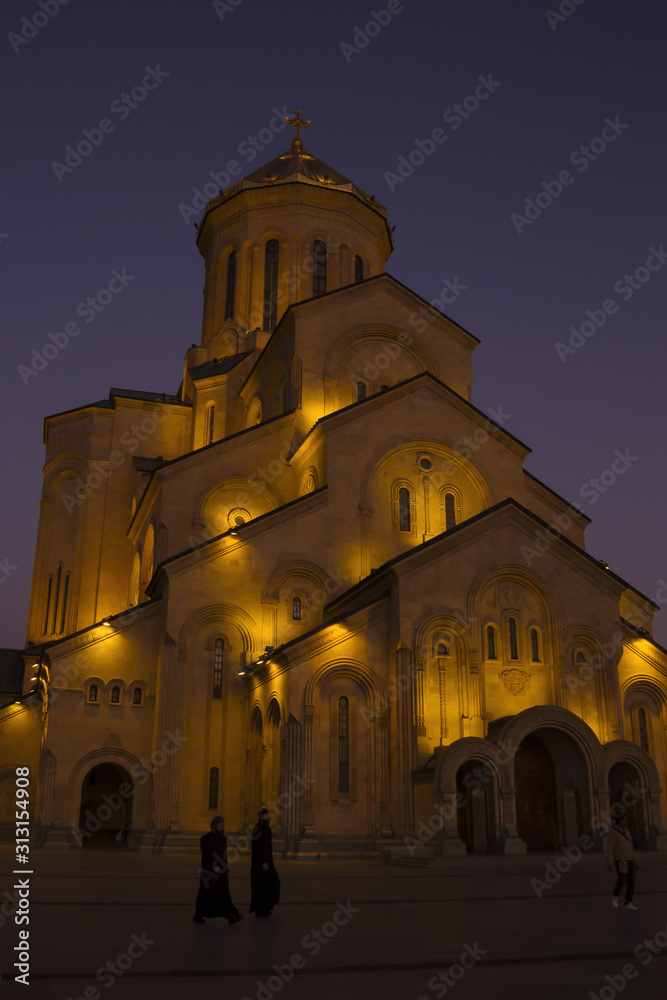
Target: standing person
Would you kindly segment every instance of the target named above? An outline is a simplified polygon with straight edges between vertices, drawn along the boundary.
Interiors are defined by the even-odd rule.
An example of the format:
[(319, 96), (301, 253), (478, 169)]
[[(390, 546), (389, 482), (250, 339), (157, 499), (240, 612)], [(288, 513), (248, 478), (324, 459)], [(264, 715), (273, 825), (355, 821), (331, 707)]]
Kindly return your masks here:
[(231, 900), (228, 882), (227, 840), (224, 834), (225, 822), (224, 817), (216, 816), (211, 820), (211, 831), (201, 837), (200, 842), (202, 857), (199, 891), (196, 900), (196, 911), (192, 921), (196, 923), (205, 923), (205, 917), (226, 917), (231, 925), (244, 919)]
[(261, 808), (258, 812), (258, 822), (252, 831), (251, 868), (251, 894), (250, 913), (255, 912), (256, 918), (263, 918), (271, 916), (271, 909), (279, 902), (280, 890), (280, 881), (273, 862), (272, 843), (272, 835), (269, 823), (270, 816), (267, 808)]
[(615, 866), (617, 873), (617, 881), (612, 894), (612, 905), (618, 909), (620, 893), (625, 885), (625, 909), (634, 911), (638, 909), (632, 902), (635, 880), (635, 873), (638, 869), (633, 846), (631, 833), (627, 826), (626, 814), (623, 814), (617, 818), (615, 826), (609, 831), (607, 851), (608, 868), (611, 872)]

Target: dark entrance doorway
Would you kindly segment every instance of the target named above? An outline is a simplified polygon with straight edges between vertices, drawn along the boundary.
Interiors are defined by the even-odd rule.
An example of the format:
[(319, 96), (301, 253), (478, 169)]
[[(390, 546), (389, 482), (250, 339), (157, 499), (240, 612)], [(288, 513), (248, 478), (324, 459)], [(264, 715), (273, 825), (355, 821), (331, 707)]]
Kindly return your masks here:
[(515, 758), (515, 776), (517, 827), (519, 837), (525, 841), (529, 850), (553, 850), (556, 846), (557, 834), (555, 800), (556, 802), (554, 768), (550, 755), (543, 745), (533, 736), (528, 736), (522, 742)]
[(110, 763), (103, 763), (92, 768), (83, 781), (81, 793), (81, 804), (77, 837), (82, 847), (106, 845), (116, 847), (124, 847), (131, 827), (133, 795), (134, 787), (129, 773), (121, 766)]
[(461, 766), (457, 772), (456, 781), (458, 797), (457, 801), (462, 803), (457, 811), (457, 830), (459, 838), (466, 844), (467, 853), (480, 854), (487, 853), (493, 848), (491, 832), (492, 828), (493, 784), (491, 776), (493, 772), (485, 769), (485, 762), (480, 760), (470, 760)]

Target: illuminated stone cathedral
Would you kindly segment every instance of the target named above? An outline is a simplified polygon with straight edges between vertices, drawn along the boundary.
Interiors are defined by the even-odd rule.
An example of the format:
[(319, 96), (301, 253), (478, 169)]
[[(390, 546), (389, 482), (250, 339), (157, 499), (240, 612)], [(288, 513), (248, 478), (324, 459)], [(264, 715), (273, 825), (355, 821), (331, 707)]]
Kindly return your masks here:
[(291, 855), (400, 853), (409, 844), (433, 855), (556, 849), (600, 828), (611, 807), (622, 801), (640, 847), (665, 848), (667, 653), (650, 637), (655, 604), (584, 551), (586, 516), (522, 468), (530, 449), (470, 401), (477, 339), (385, 271), (393, 236), (384, 206), (304, 149), (298, 112), (292, 148), (208, 201), (195, 237), (206, 271), (201, 341), (188, 347), (176, 393), (112, 388), (108, 397), (46, 418), (46, 457), (26, 649), (1, 653), (2, 826), (13, 829), (13, 774), (18, 764), (32, 767), (35, 832), (40, 846), (72, 849), (108, 839), (138, 850), (189, 850), (219, 812), (231, 834), (245, 832), (261, 804), (270, 810), (279, 848)]

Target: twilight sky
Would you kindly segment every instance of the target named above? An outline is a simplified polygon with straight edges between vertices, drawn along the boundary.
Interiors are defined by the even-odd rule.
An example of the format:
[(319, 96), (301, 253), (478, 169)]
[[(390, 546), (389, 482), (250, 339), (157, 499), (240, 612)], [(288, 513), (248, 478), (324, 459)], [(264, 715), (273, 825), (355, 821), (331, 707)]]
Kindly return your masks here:
[[(299, 107), (314, 126), (304, 134), (305, 147), (387, 205), (396, 232), (389, 272), (430, 301), (446, 295), (444, 311), (482, 341), (475, 353), (474, 404), (507, 417), (505, 428), (534, 450), (524, 467), (594, 519), (587, 533), (588, 550), (648, 596), (667, 604), (664, 512), (667, 477), (663, 441), (667, 412), (664, 387), (667, 223), (665, 185), (665, 11), (653, 0), (509, 0), (378, 0), (338, 0), (336, 4), (259, 0), (113, 0), (4, 0), (0, 17), (0, 85), (3, 93), (4, 175), (0, 220), (3, 325), (0, 562), (0, 647), (23, 646), (41, 490), (43, 417), (109, 396), (110, 386), (172, 392), (179, 386), (185, 349), (200, 338), (203, 264), (194, 242), (194, 194), (235, 160), (240, 175), (214, 183), (223, 188), (288, 148), (293, 130), (272, 131), (280, 113)], [(114, 270), (132, 277), (98, 313), (86, 309), (85, 300), (107, 287)], [(64, 158), (86, 135), (95, 142), (79, 163)], [(655, 638), (667, 645), (667, 611), (656, 619)], [(68, 341), (61, 332), (76, 322), (82, 333)], [(36, 372), (50, 333), (51, 359)]]

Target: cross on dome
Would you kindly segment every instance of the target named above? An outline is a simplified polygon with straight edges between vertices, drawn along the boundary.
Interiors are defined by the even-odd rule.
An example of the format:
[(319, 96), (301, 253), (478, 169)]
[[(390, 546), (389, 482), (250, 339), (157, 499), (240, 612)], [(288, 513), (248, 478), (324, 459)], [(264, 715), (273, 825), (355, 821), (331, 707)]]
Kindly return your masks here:
[(303, 120), (301, 117), (301, 109), (295, 109), (295, 117), (291, 118), (285, 118), (284, 123), (295, 127), (296, 131), (292, 144), (292, 149), (299, 149), (303, 148), (303, 144), (300, 138), (300, 128), (305, 127), (311, 127), (311, 120)]

